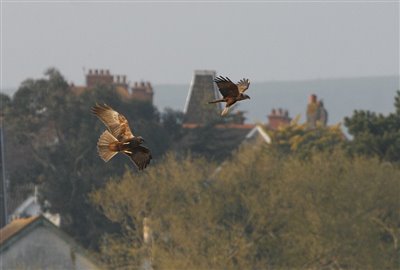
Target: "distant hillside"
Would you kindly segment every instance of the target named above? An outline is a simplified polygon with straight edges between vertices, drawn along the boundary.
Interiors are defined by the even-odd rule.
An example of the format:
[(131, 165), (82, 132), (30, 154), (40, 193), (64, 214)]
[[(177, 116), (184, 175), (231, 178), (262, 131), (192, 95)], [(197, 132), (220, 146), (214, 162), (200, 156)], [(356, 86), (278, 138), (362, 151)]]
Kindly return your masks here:
[[(243, 102), (236, 108), (246, 111), (247, 122), (266, 122), (266, 117), (273, 108), (279, 108), (288, 109), (291, 117), (300, 114), (303, 122), (308, 98), (310, 94), (315, 93), (319, 99), (323, 99), (326, 107), (329, 113), (329, 124), (341, 122), (345, 116), (351, 116), (354, 110), (369, 110), (385, 114), (389, 113), (393, 111), (394, 98), (396, 91), (400, 89), (398, 76), (387, 76), (383, 77), (370, 77), (335, 79), (328, 79), (301, 81), (276, 81), (257, 83), (252, 83), (248, 93), (252, 99)], [(154, 85), (155, 93), (154, 102), (161, 112), (166, 106), (174, 109), (183, 110), (189, 88), (190, 81), (187, 85)]]
[[(342, 122), (344, 117), (352, 115), (354, 110), (369, 110), (385, 114), (392, 112), (394, 109), (393, 104), (396, 91), (400, 89), (399, 80), (399, 76), (387, 76), (383, 77), (369, 77), (355, 78), (333, 79), (310, 80), (304, 81), (289, 81), (253, 82), (247, 93), (251, 96), (251, 100), (247, 100), (241, 103), (237, 108), (246, 111), (247, 122), (266, 122), (266, 117), (273, 108), (279, 108), (288, 109), (291, 117), (300, 114), (303, 122), (308, 96), (314, 92), (319, 98), (322, 98), (329, 113), (329, 124)], [(183, 111), (189, 88), (190, 81), (186, 84), (166, 85), (154, 85), (154, 102), (161, 112), (167, 107)], [(11, 94), (15, 92), (15, 89), (4, 89), (5, 94)]]

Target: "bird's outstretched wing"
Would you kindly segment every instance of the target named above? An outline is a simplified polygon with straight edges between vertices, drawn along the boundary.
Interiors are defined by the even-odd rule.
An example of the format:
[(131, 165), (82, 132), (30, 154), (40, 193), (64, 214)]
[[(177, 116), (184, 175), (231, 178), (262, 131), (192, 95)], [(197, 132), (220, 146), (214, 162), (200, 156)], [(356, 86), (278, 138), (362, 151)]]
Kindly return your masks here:
[(238, 88), (240, 93), (243, 93), (249, 88), (250, 82), (248, 79), (244, 79), (244, 78), (238, 82), (237, 85)]
[(102, 105), (96, 104), (91, 110), (93, 114), (94, 114), (105, 124), (108, 129), (113, 135), (115, 137), (120, 141), (128, 140), (134, 137), (130, 129), (127, 119), (121, 114), (114, 110), (106, 104)]
[(149, 149), (143, 146), (138, 146), (134, 148), (133, 148), (131, 154), (125, 152), (131, 159), (135, 165), (136, 165), (139, 170), (142, 170), (147, 167), (147, 166), (152, 158), (152, 157), (151, 153)]
[(225, 78), (221, 76), (218, 77), (214, 79), (214, 81), (217, 85), (219, 89), (220, 92), (224, 98), (229, 97), (237, 97), (240, 93), (237, 85), (234, 83), (228, 78), (227, 77)]

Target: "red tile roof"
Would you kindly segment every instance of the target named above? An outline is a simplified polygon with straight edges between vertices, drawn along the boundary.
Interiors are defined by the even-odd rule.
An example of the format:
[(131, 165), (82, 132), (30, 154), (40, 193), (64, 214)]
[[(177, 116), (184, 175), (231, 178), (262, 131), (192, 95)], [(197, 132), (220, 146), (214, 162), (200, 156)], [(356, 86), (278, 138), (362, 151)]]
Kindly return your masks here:
[[(251, 129), (255, 127), (257, 125), (253, 124), (219, 124), (215, 125), (215, 128), (224, 129)], [(203, 125), (192, 123), (185, 123), (181, 126), (184, 128), (191, 129), (202, 127)]]
[(231, 129), (251, 129), (255, 127), (257, 125), (253, 124), (220, 124), (216, 125), (216, 128)]

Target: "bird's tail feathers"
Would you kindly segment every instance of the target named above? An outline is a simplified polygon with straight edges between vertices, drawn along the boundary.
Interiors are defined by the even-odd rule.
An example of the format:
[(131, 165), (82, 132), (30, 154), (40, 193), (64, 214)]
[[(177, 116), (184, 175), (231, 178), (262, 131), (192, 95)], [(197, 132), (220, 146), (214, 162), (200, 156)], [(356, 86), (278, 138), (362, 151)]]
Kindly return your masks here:
[(223, 111), (221, 112), (221, 116), (224, 116), (228, 114), (230, 107), (225, 107)]
[(110, 144), (119, 141), (107, 130), (103, 132), (103, 133), (100, 137), (97, 144), (98, 153), (101, 158), (106, 162), (107, 162), (114, 156), (119, 152), (115, 151), (112, 151), (110, 148)]
[(217, 99), (219, 100), (209, 101), (208, 104), (210, 104), (222, 102), (226, 101), (223, 99)]

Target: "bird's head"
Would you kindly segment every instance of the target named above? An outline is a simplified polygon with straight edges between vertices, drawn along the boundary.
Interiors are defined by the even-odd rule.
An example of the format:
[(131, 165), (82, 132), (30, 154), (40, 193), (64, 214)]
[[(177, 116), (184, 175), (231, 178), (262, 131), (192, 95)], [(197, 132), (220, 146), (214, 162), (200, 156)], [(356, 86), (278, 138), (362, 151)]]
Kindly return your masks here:
[(141, 136), (137, 136), (137, 139), (139, 143), (143, 143), (145, 141), (143, 137)]

